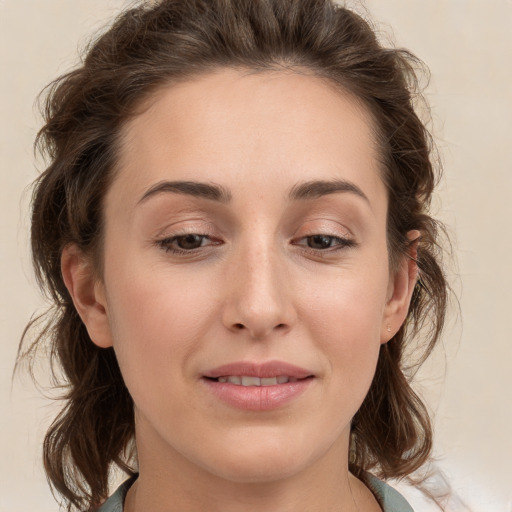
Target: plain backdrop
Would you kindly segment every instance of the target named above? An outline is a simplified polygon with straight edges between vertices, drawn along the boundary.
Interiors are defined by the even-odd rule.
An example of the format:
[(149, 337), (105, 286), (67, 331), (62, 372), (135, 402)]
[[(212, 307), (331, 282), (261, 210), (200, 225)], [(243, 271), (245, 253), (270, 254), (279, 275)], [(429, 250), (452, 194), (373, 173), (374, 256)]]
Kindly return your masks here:
[[(455, 307), (444, 338), (444, 349), (437, 352), (418, 378), (418, 384), (436, 415), (436, 455), (453, 488), (474, 512), (512, 512), (512, 335), (512, 228), (512, 0), (366, 0), (365, 5), (382, 30), (383, 37), (411, 50), (428, 64), (433, 77), (425, 93), (432, 109), (434, 132), (446, 170), (434, 205), (438, 214), (448, 225), (452, 237), (454, 258), (447, 272), (460, 300), (460, 315)], [(45, 305), (35, 286), (28, 249), (29, 185), (42, 165), (33, 156), (32, 143), (41, 121), (33, 101), (45, 84), (77, 63), (77, 50), (128, 2), (121, 0), (0, 0), (0, 341), (0, 428), (0, 512), (53, 511), (58, 509), (48, 489), (40, 461), (42, 437), (57, 407), (42, 397), (23, 373), (10, 381), (20, 336), (29, 317)], [(399, 484), (419, 512), (435, 510), (412, 491)]]

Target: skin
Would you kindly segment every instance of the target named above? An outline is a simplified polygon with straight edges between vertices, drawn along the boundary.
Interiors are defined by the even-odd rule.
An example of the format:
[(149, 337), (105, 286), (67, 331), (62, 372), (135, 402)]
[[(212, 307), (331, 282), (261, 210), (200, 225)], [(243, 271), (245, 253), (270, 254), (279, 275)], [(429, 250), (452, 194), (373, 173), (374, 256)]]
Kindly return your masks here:
[[(386, 237), (387, 194), (381, 176), (369, 113), (354, 98), (313, 76), (288, 72), (246, 73), (234, 70), (222, 70), (158, 91), (144, 110), (124, 127), (122, 152), (115, 179), (105, 199), (104, 271), (98, 277), (88, 257), (69, 245), (62, 255), (63, 276), (93, 342), (102, 347), (114, 347), (127, 386), (134, 400), (140, 477), (127, 496), (126, 511), (253, 511), (380, 511), (371, 492), (348, 472), (349, 423), (365, 397), (374, 374), (380, 345), (387, 342), (404, 322), (416, 276), (415, 263), (406, 257), (397, 270), (390, 271)], [(314, 376), (305, 393), (273, 411), (245, 411), (226, 405), (211, 394), (200, 377), (211, 368), (235, 361), (262, 361), (281, 360), (308, 369)], [(229, 192), (231, 199), (224, 202), (167, 190), (147, 195), (149, 190), (163, 182), (179, 180), (214, 184)], [(308, 199), (290, 199), (290, 191), (300, 183), (341, 180), (355, 188)], [(174, 253), (186, 234), (200, 234), (201, 247)], [(323, 245), (312, 235), (324, 235)]]

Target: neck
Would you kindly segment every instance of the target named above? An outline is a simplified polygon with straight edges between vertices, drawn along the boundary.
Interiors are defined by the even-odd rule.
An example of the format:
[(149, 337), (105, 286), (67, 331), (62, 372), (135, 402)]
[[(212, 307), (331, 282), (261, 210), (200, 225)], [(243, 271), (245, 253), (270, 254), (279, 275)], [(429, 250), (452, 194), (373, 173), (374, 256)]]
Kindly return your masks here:
[(140, 512), (150, 510), (154, 512), (196, 512), (201, 509), (216, 512), (376, 512), (381, 509), (368, 489), (348, 472), (348, 438), (305, 469), (279, 478), (261, 478), (256, 481), (232, 481), (195, 464), (168, 446), (153, 449), (161, 443), (149, 442), (146, 435), (137, 437), (140, 477), (129, 491), (125, 504), (125, 512)]

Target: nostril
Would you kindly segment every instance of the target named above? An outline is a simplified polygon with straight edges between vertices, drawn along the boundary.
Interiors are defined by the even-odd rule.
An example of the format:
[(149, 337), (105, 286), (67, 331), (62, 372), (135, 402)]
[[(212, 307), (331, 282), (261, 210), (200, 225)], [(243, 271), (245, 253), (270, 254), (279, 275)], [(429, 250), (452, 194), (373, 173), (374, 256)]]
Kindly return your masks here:
[(244, 329), (244, 325), (240, 323), (236, 323), (235, 325), (234, 323), (234, 327), (239, 330)]

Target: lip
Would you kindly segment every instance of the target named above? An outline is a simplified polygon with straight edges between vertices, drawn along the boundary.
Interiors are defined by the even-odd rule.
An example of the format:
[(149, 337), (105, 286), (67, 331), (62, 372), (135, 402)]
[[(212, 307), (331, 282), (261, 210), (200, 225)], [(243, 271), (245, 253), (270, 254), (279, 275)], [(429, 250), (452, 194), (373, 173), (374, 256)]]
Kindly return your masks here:
[[(206, 372), (201, 379), (213, 396), (233, 408), (250, 411), (268, 411), (277, 409), (290, 403), (304, 393), (311, 385), (314, 380), (314, 373), (305, 369), (280, 361), (272, 361), (263, 363), (241, 362), (232, 363), (220, 366)], [(253, 376), (261, 378), (270, 378), (284, 375), (296, 379), (296, 381), (267, 386), (245, 386), (233, 384), (229, 382), (219, 382), (213, 379), (224, 376)]]
[(261, 363), (240, 361), (223, 365), (208, 371), (204, 374), (204, 377), (211, 378), (216, 378), (224, 376), (253, 376), (261, 378), (269, 378), (284, 375), (298, 379), (304, 379), (307, 377), (314, 376), (313, 372), (303, 368), (281, 361), (275, 360)]

